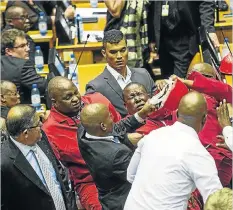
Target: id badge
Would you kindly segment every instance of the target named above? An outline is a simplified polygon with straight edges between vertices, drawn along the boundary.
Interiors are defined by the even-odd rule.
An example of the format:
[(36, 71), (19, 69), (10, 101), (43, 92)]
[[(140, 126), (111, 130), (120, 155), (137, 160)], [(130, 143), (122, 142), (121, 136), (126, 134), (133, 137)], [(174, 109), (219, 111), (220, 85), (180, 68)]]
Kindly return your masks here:
[(169, 13), (169, 5), (165, 4), (167, 5), (162, 5), (162, 15), (163, 17), (167, 17)]

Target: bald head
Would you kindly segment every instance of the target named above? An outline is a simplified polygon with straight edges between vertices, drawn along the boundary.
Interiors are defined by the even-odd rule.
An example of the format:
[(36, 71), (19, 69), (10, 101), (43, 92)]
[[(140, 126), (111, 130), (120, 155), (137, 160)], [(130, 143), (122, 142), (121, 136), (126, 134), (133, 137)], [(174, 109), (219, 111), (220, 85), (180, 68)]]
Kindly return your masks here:
[(99, 136), (105, 136), (110, 132), (112, 132), (112, 125), (113, 123), (108, 109), (106, 105), (98, 103), (93, 103), (95, 104), (91, 104), (87, 105), (82, 109), (80, 117), (81, 121), (82, 124), (87, 132), (88, 133), (92, 135)]
[(16, 137), (28, 127), (32, 125), (33, 124), (34, 116), (36, 112), (36, 110), (32, 107), (28, 105), (25, 105), (21, 104), (13, 107), (9, 110), (6, 121), (6, 126), (9, 133), (12, 137)]
[(5, 15), (5, 19), (6, 23), (10, 23), (9, 22), (12, 18), (16, 18), (20, 16), (21, 14), (25, 12), (25, 9), (21, 7), (17, 6), (11, 6), (6, 10)]
[(196, 71), (204, 75), (205, 76), (213, 78), (216, 78), (216, 74), (214, 69), (210, 64), (206, 63), (199, 63), (194, 65), (190, 68), (190, 69), (188, 73), (189, 75), (192, 71)]
[(179, 104), (178, 111), (178, 121), (179, 121), (191, 127), (192, 127), (198, 132), (201, 130), (203, 125), (202, 124), (207, 112), (207, 105), (205, 99), (203, 95), (197, 92), (193, 91), (194, 92), (190, 92), (184, 96), (182, 98)]

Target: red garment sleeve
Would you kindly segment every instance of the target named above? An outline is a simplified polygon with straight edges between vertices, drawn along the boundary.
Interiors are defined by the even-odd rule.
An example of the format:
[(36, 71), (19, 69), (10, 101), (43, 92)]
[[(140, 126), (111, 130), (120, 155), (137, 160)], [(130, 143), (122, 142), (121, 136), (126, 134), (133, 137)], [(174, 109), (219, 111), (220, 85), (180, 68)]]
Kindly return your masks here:
[(229, 103), (233, 102), (232, 101), (232, 87), (229, 85), (215, 79), (209, 78), (208, 78), (204, 76), (198, 72), (192, 72), (188, 77), (187, 79), (189, 80), (193, 80), (194, 82), (192, 88), (194, 90), (198, 91), (198, 92), (206, 94), (215, 98), (216, 100), (221, 101), (224, 99)]

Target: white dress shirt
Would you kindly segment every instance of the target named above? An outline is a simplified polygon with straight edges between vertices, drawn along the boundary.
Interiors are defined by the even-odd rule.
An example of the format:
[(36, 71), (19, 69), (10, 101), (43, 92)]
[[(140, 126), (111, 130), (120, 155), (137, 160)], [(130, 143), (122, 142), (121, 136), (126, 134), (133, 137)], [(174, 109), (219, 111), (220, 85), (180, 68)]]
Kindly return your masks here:
[(110, 66), (109, 65), (108, 63), (107, 66), (106, 66), (108, 70), (116, 80), (119, 85), (121, 88), (123, 90), (127, 84), (131, 83), (131, 76), (132, 74), (129, 68), (128, 67), (127, 65), (126, 67), (127, 73), (126, 78), (125, 78)]
[(231, 151), (233, 151), (233, 138), (232, 140), (233, 136), (233, 128), (231, 126), (227, 126), (223, 128), (223, 137), (224, 135), (225, 142)]
[[(15, 140), (11, 137), (11, 139), (13, 142), (15, 144), (25, 157), (43, 183), (47, 188), (47, 185), (43, 176), (38, 162), (36, 158), (36, 153), (40, 153), (40, 154), (43, 158), (47, 164), (52, 177), (53, 177), (53, 181), (54, 181), (56, 186), (59, 190), (60, 193), (62, 193), (59, 181), (57, 179), (55, 171), (52, 164), (48, 158), (37, 144), (36, 144), (33, 146), (29, 146), (21, 143)], [(33, 152), (34, 150), (35, 155), (33, 154), (32, 150)]]
[(138, 147), (135, 152), (128, 167), (127, 176), (128, 181), (132, 183), (132, 187), (125, 204), (124, 210), (186, 210), (188, 200), (192, 191), (197, 187), (203, 197), (204, 201), (205, 202), (209, 195), (217, 190), (222, 188), (214, 160), (208, 152), (202, 145), (195, 130), (192, 128), (177, 121), (174, 125), (161, 128), (153, 131), (142, 139), (138, 144)]

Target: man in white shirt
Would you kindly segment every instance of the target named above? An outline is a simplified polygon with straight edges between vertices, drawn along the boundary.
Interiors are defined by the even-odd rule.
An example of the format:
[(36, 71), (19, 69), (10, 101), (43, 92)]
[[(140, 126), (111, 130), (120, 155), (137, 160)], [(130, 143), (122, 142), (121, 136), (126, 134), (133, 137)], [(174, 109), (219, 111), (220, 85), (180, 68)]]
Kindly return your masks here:
[(192, 191), (197, 187), (203, 197), (204, 203), (209, 195), (217, 190), (222, 188), (218, 175), (215, 163), (212, 157), (202, 145), (197, 134), (202, 128), (204, 124), (207, 110), (206, 102), (204, 98), (200, 93), (194, 92), (190, 92), (181, 99), (178, 110), (178, 121), (174, 125), (161, 128), (153, 131), (139, 142), (136, 150), (132, 158), (127, 171), (127, 180), (132, 183), (132, 187), (127, 199), (124, 209), (129, 210), (186, 210), (188, 200)]
[(58, 165), (49, 143), (44, 140), (40, 142), (42, 136), (40, 127), (42, 126), (39, 117), (34, 108), (28, 105), (17, 105), (9, 110), (6, 122), (7, 129), (10, 136), (10, 139), (4, 141), (1, 147), (1, 153), (2, 157), (1, 162), (1, 166), (2, 196), (1, 203), (2, 209), (15, 210), (13, 209), (36, 210), (66, 210), (77, 209), (75, 206), (71, 207), (71, 201), (66, 196), (68, 192), (63, 183), (58, 170)]
[[(220, 102), (220, 106), (217, 109), (217, 114), (219, 123), (223, 129), (222, 133), (224, 138), (222, 139), (222, 136), (217, 136), (224, 141), (216, 144), (218, 147), (222, 147), (230, 150), (233, 151), (233, 131), (231, 122), (229, 112), (229, 105), (228, 107), (226, 101), (224, 98), (223, 102)], [(230, 107), (231, 109), (233, 108), (231, 107)]]

